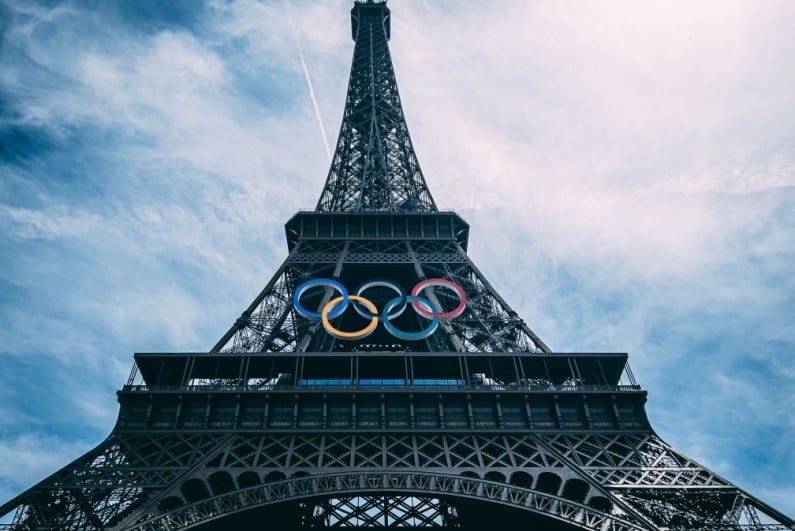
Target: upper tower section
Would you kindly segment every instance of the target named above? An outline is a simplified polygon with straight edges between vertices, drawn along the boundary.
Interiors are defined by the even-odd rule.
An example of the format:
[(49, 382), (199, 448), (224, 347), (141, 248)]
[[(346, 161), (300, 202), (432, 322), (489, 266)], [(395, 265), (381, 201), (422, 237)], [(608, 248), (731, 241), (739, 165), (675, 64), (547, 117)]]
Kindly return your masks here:
[(384, 28), (387, 41), (391, 36), (390, 11), (386, 6), (386, 0), (380, 1), (368, 0), (366, 1), (355, 1), (354, 6), (351, 11), (352, 39), (356, 42), (359, 23), (359, 20), (362, 15), (376, 17), (380, 17)]
[(437, 210), (418, 163), (406, 125), (388, 46), (390, 35), (390, 11), (384, 2), (368, 1), (356, 1), (351, 13), (352, 31), (355, 46), (342, 125), (327, 180), (315, 210), (325, 212), (433, 212)]

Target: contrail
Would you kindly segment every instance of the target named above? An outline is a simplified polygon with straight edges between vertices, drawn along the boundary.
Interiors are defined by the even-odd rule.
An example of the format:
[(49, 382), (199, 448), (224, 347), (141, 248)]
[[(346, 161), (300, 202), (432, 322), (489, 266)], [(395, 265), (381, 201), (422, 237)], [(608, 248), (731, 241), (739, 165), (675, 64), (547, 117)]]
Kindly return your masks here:
[(332, 156), (326, 133), (315, 95), (309, 72), (300, 46), (298, 46), (298, 51), (308, 87), (310, 96), (320, 129), (325, 148), (329, 161), (331, 161)]

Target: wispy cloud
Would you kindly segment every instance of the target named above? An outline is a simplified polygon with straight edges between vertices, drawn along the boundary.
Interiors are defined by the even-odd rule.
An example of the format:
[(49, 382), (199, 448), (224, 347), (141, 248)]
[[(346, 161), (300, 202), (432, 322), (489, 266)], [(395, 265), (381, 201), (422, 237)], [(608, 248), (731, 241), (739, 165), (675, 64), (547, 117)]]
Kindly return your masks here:
[(97, 444), (99, 440), (89, 440), (69, 441), (57, 436), (34, 433), (26, 433), (16, 437), (0, 440), (0, 461), (7, 463), (14, 463), (14, 474), (5, 479), (0, 490), (0, 495), (4, 502), (35, 483), (56, 471), (61, 467), (80, 456), (88, 444)]

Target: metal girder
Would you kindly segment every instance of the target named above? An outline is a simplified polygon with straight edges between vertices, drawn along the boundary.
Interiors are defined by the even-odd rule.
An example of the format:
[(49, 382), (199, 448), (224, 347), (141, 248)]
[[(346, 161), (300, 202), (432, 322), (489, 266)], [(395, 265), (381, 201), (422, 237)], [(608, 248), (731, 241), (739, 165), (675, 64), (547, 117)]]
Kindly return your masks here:
[(365, 495), (326, 499), (312, 507), (313, 527), (445, 527), (455, 517), (455, 509), (437, 498), (410, 496)]
[(550, 446), (557, 450), (577, 467), (585, 471), (602, 484), (613, 487), (631, 486), (635, 485), (677, 487), (703, 486), (726, 487), (732, 485), (688, 458), (677, 453), (662, 441), (652, 434), (631, 434), (609, 435), (590, 434), (588, 435), (560, 435), (543, 437)]

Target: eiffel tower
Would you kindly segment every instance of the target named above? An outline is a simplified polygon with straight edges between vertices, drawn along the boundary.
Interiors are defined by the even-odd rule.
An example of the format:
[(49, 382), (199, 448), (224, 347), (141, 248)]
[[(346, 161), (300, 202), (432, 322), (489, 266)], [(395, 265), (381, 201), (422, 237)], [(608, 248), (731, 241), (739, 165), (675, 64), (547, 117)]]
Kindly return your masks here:
[(681, 529), (762, 530), (795, 529), (793, 520), (670, 447), (655, 434), (645, 414), (646, 392), (636, 383), (624, 354), (554, 353), (505, 302), (467, 256), (468, 224), (453, 212), (438, 211), (416, 159), (405, 122), (389, 52), (390, 12), (384, 2), (355, 2), (351, 15), (354, 53), (343, 121), (330, 170), (315, 211), (298, 213), (285, 224), (289, 255), (270, 281), (212, 349), (205, 353), (137, 353), (130, 378), (119, 392), (120, 414), (111, 435), (93, 450), (0, 507), (0, 516), (16, 510), (11, 530), (299, 529), (333, 527), (433, 527), (469, 529), (535, 529), (666, 530)]

